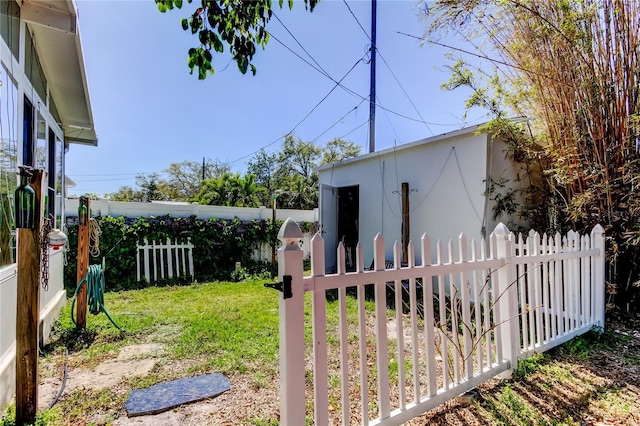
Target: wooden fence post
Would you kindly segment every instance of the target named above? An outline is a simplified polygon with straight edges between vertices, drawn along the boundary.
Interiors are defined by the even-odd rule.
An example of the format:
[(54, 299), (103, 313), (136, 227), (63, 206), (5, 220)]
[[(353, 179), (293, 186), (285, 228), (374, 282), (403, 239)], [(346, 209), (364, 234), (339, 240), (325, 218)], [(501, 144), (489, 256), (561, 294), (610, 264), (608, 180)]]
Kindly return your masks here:
[(292, 218), (288, 218), (281, 227), (277, 236), (283, 242), (283, 246), (278, 250), (278, 281), (284, 281), (284, 276), (290, 276), (292, 297), (285, 299), (283, 291), (279, 299), (280, 368), (280, 402), (281, 408), (280, 419), (281, 425), (305, 425), (305, 370), (304, 347), (304, 312), (303, 251), (299, 246), (299, 242), (303, 235), (298, 225)]
[(16, 425), (32, 424), (36, 417), (38, 393), (38, 359), (40, 283), (40, 256), (39, 237), (43, 222), (44, 202), (43, 191), (46, 173), (40, 169), (35, 169), (29, 183), (35, 193), (35, 198), (38, 208), (33, 228), (18, 228), (17, 267), (16, 350)]
[(594, 270), (592, 271), (595, 280), (594, 285), (594, 292), (592, 296), (594, 298), (595, 306), (595, 319), (599, 327), (604, 328), (605, 324), (605, 306), (606, 302), (605, 269), (605, 261), (606, 257), (605, 248), (605, 235), (603, 227), (599, 224), (593, 228), (591, 235), (591, 242), (594, 248), (599, 249), (599, 254), (595, 259)]
[[(89, 262), (89, 226), (91, 214), (90, 213), (90, 200), (86, 197), (86, 221), (84, 225), (78, 224), (78, 239), (77, 262), (77, 284), (87, 275)], [(83, 329), (86, 327), (87, 315), (87, 287), (86, 282), (83, 282), (77, 294), (76, 313), (76, 328)]]
[(504, 260), (503, 264), (496, 272), (497, 282), (494, 282), (494, 300), (498, 300), (496, 308), (496, 324), (503, 358), (510, 363), (510, 368), (500, 375), (504, 378), (510, 378), (514, 369), (516, 370), (520, 345), (520, 339), (518, 323), (518, 315), (517, 280), (515, 266), (512, 262), (512, 243), (509, 230), (503, 223), (499, 223), (493, 232), (495, 237), (497, 258)]

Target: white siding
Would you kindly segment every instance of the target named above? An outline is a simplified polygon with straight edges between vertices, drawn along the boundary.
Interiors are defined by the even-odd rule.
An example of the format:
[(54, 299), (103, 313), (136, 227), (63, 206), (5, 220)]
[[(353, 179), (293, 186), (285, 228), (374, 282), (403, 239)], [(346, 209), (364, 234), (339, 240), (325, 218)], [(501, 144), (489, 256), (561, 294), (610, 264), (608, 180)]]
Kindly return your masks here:
[[(387, 258), (393, 258), (393, 242), (401, 239), (401, 182), (408, 182), (410, 191), (410, 221), (411, 239), (417, 244), (423, 233), (427, 232), (434, 240), (456, 238), (463, 231), (469, 239), (481, 237), (485, 207), (484, 202), (488, 138), (486, 134), (476, 135), (472, 130), (447, 137), (440, 137), (431, 142), (410, 144), (378, 153), (369, 154), (360, 158), (319, 170), (319, 183), (337, 187), (359, 185), (360, 201), (359, 237), (361, 241), (371, 241), (378, 232), (385, 234), (385, 250)], [(365, 266), (369, 265), (373, 255), (372, 248), (365, 246)]]

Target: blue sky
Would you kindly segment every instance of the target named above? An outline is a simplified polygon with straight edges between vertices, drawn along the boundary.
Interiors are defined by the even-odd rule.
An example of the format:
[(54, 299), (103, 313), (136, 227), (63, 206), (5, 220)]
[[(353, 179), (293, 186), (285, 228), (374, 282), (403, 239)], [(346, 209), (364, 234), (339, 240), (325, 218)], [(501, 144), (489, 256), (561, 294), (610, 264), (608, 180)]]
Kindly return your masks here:
[[(370, 1), (349, 1), (339, 0), (322, 0), (312, 14), (305, 10), (303, 3), (296, 0), (293, 10), (276, 8), (275, 13), (285, 26), (273, 18), (268, 28), (273, 37), (264, 51), (259, 50), (253, 60), (259, 71), (256, 76), (240, 74), (228, 55), (214, 56), (215, 75), (202, 82), (188, 72), (186, 51), (196, 43), (196, 38), (181, 30), (180, 19), (194, 9), (191, 5), (165, 14), (159, 13), (153, 1), (116, 1), (78, 0), (80, 28), (94, 119), (99, 139), (98, 148), (72, 145), (67, 155), (66, 174), (78, 184), (69, 191), (71, 195), (114, 192), (123, 185), (134, 185), (136, 173), (163, 172), (172, 162), (201, 161), (205, 157), (231, 163), (233, 171), (244, 172), (250, 156), (264, 146), (268, 152), (279, 151), (282, 137), (293, 129), (325, 96), (329, 95), (293, 132), (303, 140), (323, 144), (335, 137), (343, 137), (362, 146), (363, 153), (368, 151), (368, 108), (369, 67), (366, 61), (370, 29)], [(376, 150), (384, 149), (486, 120), (479, 111), (463, 120), (465, 92), (445, 92), (439, 87), (447, 79), (445, 49), (431, 44), (420, 45), (418, 40), (402, 35), (398, 31), (421, 36), (426, 25), (420, 21), (420, 8), (415, 1), (378, 0), (377, 44), (380, 55), (377, 60), (377, 102), (390, 111), (376, 110)], [(354, 67), (342, 83), (360, 97), (338, 87), (329, 94), (336, 84), (290, 51), (292, 50), (313, 65), (315, 61), (336, 81)], [(399, 116), (427, 121), (427, 125)]]

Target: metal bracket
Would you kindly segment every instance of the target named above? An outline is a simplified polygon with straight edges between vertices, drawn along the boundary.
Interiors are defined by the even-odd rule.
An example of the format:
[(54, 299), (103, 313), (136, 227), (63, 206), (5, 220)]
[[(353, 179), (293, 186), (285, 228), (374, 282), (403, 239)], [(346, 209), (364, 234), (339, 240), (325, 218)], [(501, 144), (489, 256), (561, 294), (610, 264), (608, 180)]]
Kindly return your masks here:
[(283, 282), (273, 283), (265, 283), (264, 286), (266, 287), (275, 289), (283, 293), (283, 299), (287, 299), (292, 297), (292, 286), (291, 288), (292, 277), (289, 275), (283, 275)]

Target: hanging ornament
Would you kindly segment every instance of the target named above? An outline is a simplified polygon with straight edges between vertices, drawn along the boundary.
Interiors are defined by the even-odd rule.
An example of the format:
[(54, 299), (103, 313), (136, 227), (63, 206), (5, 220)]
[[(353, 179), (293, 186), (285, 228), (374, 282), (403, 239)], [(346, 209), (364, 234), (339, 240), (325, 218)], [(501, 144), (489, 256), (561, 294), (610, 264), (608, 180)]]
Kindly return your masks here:
[(82, 195), (79, 199), (78, 216), (78, 222), (79, 226), (85, 226), (87, 225), (88, 213), (87, 202), (87, 198), (83, 196)]
[(16, 228), (28, 228), (33, 229), (35, 226), (36, 210), (37, 206), (36, 201), (36, 195), (34, 190), (29, 184), (29, 179), (32, 175), (32, 171), (29, 167), (20, 166), (20, 184), (15, 192), (15, 220)]

